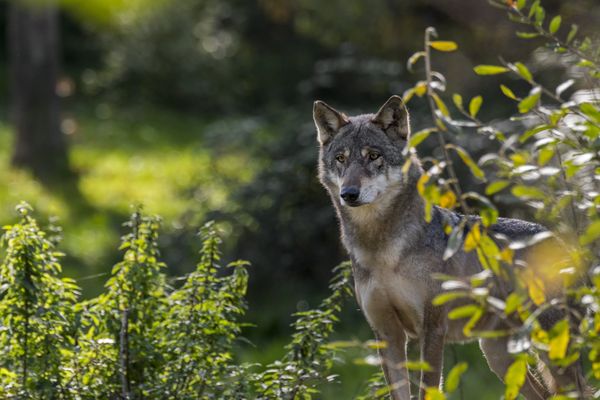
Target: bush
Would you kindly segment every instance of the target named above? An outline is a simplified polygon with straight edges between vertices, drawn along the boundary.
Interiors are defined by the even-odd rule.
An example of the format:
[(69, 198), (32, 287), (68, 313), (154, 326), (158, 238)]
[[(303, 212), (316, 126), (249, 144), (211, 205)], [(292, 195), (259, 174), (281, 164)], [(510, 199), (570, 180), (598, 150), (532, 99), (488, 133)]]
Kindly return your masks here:
[(139, 399), (144, 398), (185, 399), (232, 398), (310, 398), (319, 383), (326, 381), (336, 348), (326, 346), (345, 298), (351, 293), (349, 286), (350, 272), (348, 264), (340, 265), (331, 285), (331, 295), (315, 310), (298, 313), (291, 342), (283, 358), (265, 367), (237, 362), (232, 350), (235, 343), (240, 341), (248, 275), (246, 262), (238, 261), (225, 266), (219, 265), (221, 241), (214, 223), (209, 222), (201, 229), (202, 247), (198, 267), (174, 288), (164, 274), (157, 246), (159, 218), (145, 215), (138, 208), (126, 224), (130, 231), (122, 240), (123, 259), (113, 267), (105, 292), (90, 301), (78, 300), (79, 290), (72, 280), (59, 277), (61, 269), (54, 242), (37, 224), (27, 203), (17, 206), (21, 219), (19, 223), (6, 227), (2, 240), (5, 256), (0, 267), (0, 311), (2, 318), (0, 329), (0, 393), (3, 398), (60, 399), (101, 398)]
[[(505, 399), (516, 399), (529, 368), (534, 368), (535, 361), (527, 357), (534, 349), (552, 370), (561, 371), (586, 359), (592, 364), (586, 377), (600, 379), (600, 353), (598, 305), (600, 301), (599, 257), (597, 241), (600, 236), (598, 177), (600, 170), (600, 105), (598, 101), (600, 72), (599, 51), (588, 37), (578, 37), (576, 24), (564, 30), (561, 15), (548, 19), (540, 1), (519, 0), (506, 2), (492, 1), (493, 5), (506, 11), (510, 19), (525, 28), (516, 35), (524, 40), (539, 40), (545, 45), (536, 51), (536, 57), (563, 68), (567, 79), (551, 89), (522, 62), (501, 60), (499, 65), (479, 65), (473, 68), (476, 74), (485, 76), (507, 74), (529, 86), (528, 92), (513, 91), (516, 82), (500, 85), (499, 91), (514, 103), (515, 113), (509, 119), (484, 122), (478, 114), (484, 102), (480, 95), (467, 102), (457, 92), (451, 97), (457, 112), (452, 113), (443, 98), (447, 79), (432, 68), (431, 51), (451, 52), (457, 48), (457, 43), (435, 39), (437, 33), (432, 27), (425, 31), (425, 48), (411, 57), (408, 62), (413, 69), (422, 59), (424, 78), (403, 95), (406, 103), (418, 97), (425, 98), (432, 114), (433, 126), (412, 134), (409, 145), (414, 147), (433, 135), (437, 136), (440, 159), (426, 159), (426, 171), (418, 184), (419, 192), (426, 202), (426, 219), (430, 219), (433, 206), (460, 209), (465, 215), (477, 213), (480, 218), (464, 218), (456, 228), (447, 227), (448, 243), (444, 256), (447, 260), (460, 249), (476, 254), (485, 271), (470, 277), (439, 276), (447, 291), (433, 300), (435, 305), (450, 305), (449, 318), (464, 320), (464, 334), (476, 338), (508, 337), (508, 350), (515, 358), (505, 377)], [(511, 241), (494, 234), (491, 227), (498, 220), (499, 212), (494, 202), (515, 205), (531, 210), (538, 221), (543, 222), (551, 229), (526, 239)], [(477, 163), (462, 145), (461, 141), (474, 141), (479, 137), (491, 141), (496, 151), (481, 156)], [(465, 191), (457, 178), (456, 166), (466, 168), (485, 188), (485, 196), (473, 191)], [(482, 316), (491, 314), (505, 320), (511, 329), (501, 331), (477, 331), (476, 327)], [(585, 397), (581, 386), (559, 386), (559, 398)], [(548, 312), (559, 312), (562, 317), (554, 326), (544, 326), (539, 317)], [(438, 388), (428, 388), (431, 399), (446, 398)], [(513, 288), (504, 299), (497, 296), (505, 287)], [(457, 388), (448, 379), (445, 389), (450, 392)], [(455, 307), (456, 299), (469, 301)]]

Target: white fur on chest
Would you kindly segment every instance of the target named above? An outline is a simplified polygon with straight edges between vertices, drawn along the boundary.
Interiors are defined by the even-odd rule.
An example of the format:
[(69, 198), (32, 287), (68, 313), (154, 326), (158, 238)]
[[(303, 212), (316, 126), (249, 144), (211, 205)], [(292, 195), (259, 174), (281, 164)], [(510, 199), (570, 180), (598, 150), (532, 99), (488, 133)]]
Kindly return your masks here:
[(356, 285), (357, 295), (360, 305), (368, 320), (374, 329), (381, 332), (392, 329), (389, 325), (400, 322), (410, 336), (418, 335), (423, 319), (427, 292), (425, 284), (417, 278), (420, 274), (410, 270), (414, 267), (408, 260), (402, 258), (407, 243), (399, 238), (390, 242), (387, 246), (383, 246), (377, 251), (370, 251), (357, 247), (353, 248), (352, 253), (356, 261), (364, 269), (368, 270), (368, 278), (357, 280)]

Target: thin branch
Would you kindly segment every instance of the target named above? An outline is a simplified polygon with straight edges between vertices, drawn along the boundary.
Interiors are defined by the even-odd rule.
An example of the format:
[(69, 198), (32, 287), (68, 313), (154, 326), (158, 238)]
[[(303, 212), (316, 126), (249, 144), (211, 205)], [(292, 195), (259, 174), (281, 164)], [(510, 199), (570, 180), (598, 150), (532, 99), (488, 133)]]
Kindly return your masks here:
[(128, 319), (129, 309), (125, 308), (122, 313), (120, 335), (120, 350), (119, 355), (121, 367), (120, 369), (121, 377), (121, 386), (122, 398), (126, 400), (131, 398), (130, 395), (129, 368), (128, 328)]
[(453, 188), (457, 195), (461, 208), (465, 214), (470, 214), (470, 209), (464, 200), (462, 190), (458, 182), (459, 182), (457, 175), (454, 168), (453, 162), (448, 151), (444, 134), (448, 130), (445, 125), (435, 113), (436, 108), (432, 94), (432, 89), (431, 85), (432, 81), (431, 60), (431, 49), (430, 42), (431, 36), (435, 35), (435, 29), (432, 27), (428, 27), (425, 32), (425, 38), (424, 42), (425, 50), (425, 67), (427, 87), (427, 97), (432, 115), (437, 127), (438, 139), (444, 155)]

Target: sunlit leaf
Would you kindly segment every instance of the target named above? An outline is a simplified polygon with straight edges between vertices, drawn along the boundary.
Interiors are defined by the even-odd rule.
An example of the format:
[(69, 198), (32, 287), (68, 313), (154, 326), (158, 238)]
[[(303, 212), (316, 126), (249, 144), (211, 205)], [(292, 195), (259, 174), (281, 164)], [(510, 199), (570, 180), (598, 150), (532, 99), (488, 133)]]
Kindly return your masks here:
[(448, 318), (452, 320), (460, 319), (469, 317), (477, 313), (480, 309), (479, 305), (471, 304), (466, 305), (455, 308), (448, 313)]
[(528, 113), (531, 109), (535, 107), (540, 99), (542, 91), (540, 87), (534, 87), (528, 96), (519, 102), (518, 107), (520, 113)]
[(463, 103), (462, 96), (459, 94), (456, 93), (452, 95), (453, 102), (457, 108), (462, 110), (463, 108)]
[(489, 196), (490, 196), (502, 190), (510, 185), (510, 181), (503, 180), (499, 180), (494, 182), (493, 182), (488, 185), (485, 190), (485, 194)]
[(408, 144), (409, 147), (415, 147), (417, 146), (426, 139), (431, 133), (436, 131), (436, 128), (427, 128), (410, 135), (410, 138)]
[(539, 36), (539, 34), (535, 32), (516, 32), (516, 35), (520, 38), (527, 39), (531, 39)]
[(462, 298), (468, 296), (468, 294), (464, 291), (453, 291), (451, 292), (444, 293), (437, 295), (432, 301), (432, 305), (437, 306), (442, 305), (447, 303), (458, 298)]
[(427, 387), (425, 391), (425, 400), (446, 400), (446, 396), (437, 388), (433, 387)]
[(481, 180), (485, 180), (485, 173), (481, 169), (474, 161), (468, 153), (468, 152), (461, 147), (457, 146), (453, 144), (448, 144), (447, 147), (451, 149), (455, 150), (461, 159), (470, 170), (473, 175), (477, 178)]
[(551, 34), (552, 34), (556, 33), (559, 29), (561, 25), (562, 19), (560, 15), (556, 15), (551, 21), (549, 25), (549, 30)]
[(472, 98), (469, 104), (469, 114), (474, 118), (475, 118), (479, 111), (483, 102), (483, 100), (482, 96), (477, 96), (473, 98)]
[(569, 328), (569, 324), (568, 320), (564, 319), (555, 324), (551, 330), (550, 333), (549, 351), (548, 355), (551, 360), (556, 360), (561, 359), (565, 357), (567, 352), (570, 337)]
[(492, 75), (504, 73), (510, 71), (510, 69), (503, 66), (489, 65), (478, 65), (473, 68), (475, 73), (479, 75)]
[(527, 370), (527, 363), (525, 357), (519, 357), (514, 361), (508, 369), (505, 375), (504, 380), (506, 386), (505, 391), (505, 400), (515, 400), (519, 394), (519, 392), (525, 381)]
[(596, 220), (589, 224), (584, 233), (580, 236), (579, 241), (581, 245), (585, 246), (593, 242), (600, 237), (600, 220)]
[(500, 87), (503, 94), (507, 97), (514, 100), (518, 100), (518, 99), (512, 90), (506, 86), (502, 84), (501, 83)]
[(481, 239), (481, 234), (479, 226), (479, 223), (475, 223), (471, 228), (467, 234), (464, 244), (464, 248), (465, 252), (469, 252), (476, 248), (479, 243)]
[(439, 51), (450, 52), (455, 50), (459, 47), (458, 46), (455, 42), (451, 41), (432, 41), (429, 43), (431, 47)]
[(514, 65), (516, 68), (519, 75), (529, 82), (533, 80), (533, 77), (529, 70), (525, 65), (520, 62), (516, 62)]
[(448, 117), (450, 116), (449, 111), (447, 107), (443, 101), (436, 93), (432, 93), (431, 95), (433, 98), (438, 109), (442, 114), (443, 116)]
[(468, 369), (468, 364), (465, 362), (460, 362), (454, 366), (448, 374), (446, 380), (444, 384), (446, 392), (451, 393), (455, 391), (458, 388), (462, 374)]

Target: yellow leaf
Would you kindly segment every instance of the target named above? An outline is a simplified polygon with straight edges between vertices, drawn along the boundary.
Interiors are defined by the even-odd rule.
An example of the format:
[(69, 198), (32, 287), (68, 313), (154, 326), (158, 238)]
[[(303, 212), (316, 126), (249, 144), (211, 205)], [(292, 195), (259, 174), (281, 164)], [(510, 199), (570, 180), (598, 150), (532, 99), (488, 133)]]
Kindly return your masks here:
[(427, 387), (426, 390), (425, 396), (425, 400), (446, 400), (446, 398), (444, 394), (438, 388), (432, 387)]
[(464, 251), (469, 252), (476, 248), (478, 244), (481, 239), (481, 234), (479, 226), (479, 223), (475, 223), (467, 235), (464, 244)]
[(540, 305), (544, 303), (546, 299), (545, 296), (545, 289), (543, 281), (539, 278), (531, 271), (527, 271), (524, 275), (524, 279), (527, 284), (529, 296), (536, 305)]
[(425, 186), (426, 184), (429, 180), (430, 176), (426, 174), (422, 174), (417, 183), (417, 188), (420, 195), (423, 196), (425, 193)]
[(556, 360), (564, 358), (566, 354), (568, 346), (570, 336), (569, 331), (569, 324), (567, 320), (561, 320), (553, 327), (550, 333), (551, 337), (549, 344), (549, 358), (552, 360)]
[(456, 43), (452, 41), (433, 41), (429, 43), (431, 47), (439, 51), (451, 52), (452, 51), (456, 50), (458, 47)]
[(474, 118), (475, 118), (479, 111), (483, 102), (483, 97), (478, 95), (471, 99), (469, 106), (469, 114)]
[(503, 259), (501, 260), (508, 264), (512, 264), (513, 260), (514, 252), (515, 251), (507, 247), (503, 249), (500, 254), (500, 258)]
[(418, 97), (422, 97), (427, 91), (427, 87), (425, 82), (424, 81), (420, 81), (414, 86), (415, 93)]
[(438, 109), (442, 114), (443, 116), (447, 117), (450, 115), (447, 107), (443, 101), (436, 93), (432, 93), (432, 96), (436, 104)]
[(456, 204), (456, 200), (457, 200), (456, 196), (452, 190), (447, 190), (449, 191), (444, 192), (440, 198), (439, 205), (444, 208), (453, 208)]

